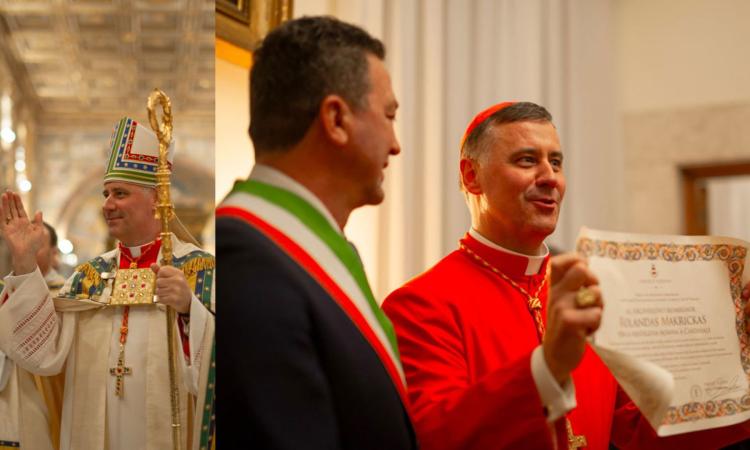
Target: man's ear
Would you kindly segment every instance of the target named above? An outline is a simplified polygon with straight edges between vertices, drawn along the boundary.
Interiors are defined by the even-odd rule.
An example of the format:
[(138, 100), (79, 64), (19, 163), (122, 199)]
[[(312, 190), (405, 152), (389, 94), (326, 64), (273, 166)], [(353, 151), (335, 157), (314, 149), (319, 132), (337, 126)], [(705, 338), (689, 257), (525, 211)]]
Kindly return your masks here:
[(460, 163), (460, 172), (462, 185), (467, 192), (477, 195), (482, 194), (482, 189), (478, 177), (478, 162), (467, 158), (461, 158)]
[(337, 145), (343, 145), (347, 144), (349, 137), (349, 125), (352, 112), (345, 100), (337, 95), (328, 95), (322, 101), (319, 110), (318, 116), (325, 136)]

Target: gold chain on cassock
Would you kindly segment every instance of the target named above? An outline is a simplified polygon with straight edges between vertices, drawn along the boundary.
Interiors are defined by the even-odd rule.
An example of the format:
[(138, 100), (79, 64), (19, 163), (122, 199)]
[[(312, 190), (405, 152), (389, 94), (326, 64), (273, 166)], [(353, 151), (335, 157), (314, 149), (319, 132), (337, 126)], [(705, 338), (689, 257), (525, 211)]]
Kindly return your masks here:
[[(123, 307), (123, 316), (120, 329), (118, 362), (116, 366), (109, 369), (110, 375), (115, 377), (115, 395), (122, 398), (124, 394), (124, 375), (132, 375), (132, 368), (125, 366), (124, 359), (124, 352), (129, 330), (129, 306)], [(129, 260), (129, 269), (136, 269), (139, 261), (158, 241), (155, 241), (141, 248), (141, 253), (139, 257), (132, 258), (122, 254), (121, 257), (125, 256)]]
[[(540, 341), (542, 341), (546, 330), (543, 321), (541, 310), (541, 303), (539, 296), (547, 281), (548, 263), (545, 267), (545, 276), (533, 296), (528, 291), (518, 284), (508, 276), (466, 246), (463, 242), (459, 242), (459, 248), (492, 272), (498, 275), (526, 297), (528, 309), (534, 319), (537, 329), (537, 334)], [(572, 426), (568, 418), (566, 416), (566, 429), (568, 441), (568, 448), (572, 450), (587, 447), (587, 441), (584, 435), (575, 435), (573, 431)]]
[(124, 366), (124, 351), (128, 333), (129, 310), (129, 306), (125, 306), (123, 310), (123, 316), (120, 330), (118, 362), (116, 366), (110, 369), (110, 375), (115, 376), (115, 395), (121, 398), (124, 394), (124, 376), (132, 374), (132, 368)]

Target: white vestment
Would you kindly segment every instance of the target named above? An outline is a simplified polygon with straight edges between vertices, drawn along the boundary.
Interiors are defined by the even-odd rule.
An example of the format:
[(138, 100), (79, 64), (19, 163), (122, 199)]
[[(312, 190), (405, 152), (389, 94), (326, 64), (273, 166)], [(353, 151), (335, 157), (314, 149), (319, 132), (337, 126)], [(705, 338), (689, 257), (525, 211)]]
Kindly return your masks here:
[[(107, 303), (112, 287), (109, 283), (97, 298), (66, 298), (76, 275), (68, 279), (58, 298), (52, 299), (39, 270), (29, 274), (6, 277), (6, 289), (10, 289), (10, 298), (0, 309), (0, 349), (24, 369), (39, 375), (57, 374), (65, 364), (66, 371), (61, 430), (61, 450), (107, 449), (112, 450), (138, 449), (159, 450), (171, 448), (171, 420), (166, 335), (166, 314), (163, 305), (131, 306), (124, 363), (133, 373), (124, 376), (124, 396), (114, 396), (115, 380), (108, 369), (116, 367), (123, 307), (103, 307), (100, 303)], [(194, 294), (191, 301), (189, 327), (189, 356), (177, 355), (182, 367), (177, 373), (183, 395), (181, 399), (183, 442), (191, 431), (187, 429), (188, 393), (198, 397), (204, 392), (198, 380), (205, 377), (206, 368), (201, 365), (209, 362), (213, 335), (213, 316)], [(172, 237), (175, 261), (200, 250), (196, 247)], [(101, 255), (102, 260), (119, 266), (119, 249)], [(213, 286), (206, 286), (210, 291), (211, 304), (213, 309)], [(200, 423), (199, 419), (191, 417), (192, 424)], [(198, 445), (193, 433), (192, 446)], [(197, 412), (191, 403), (192, 413)]]
[[(4, 352), (0, 351), (0, 447), (23, 444), (23, 448), (43, 450), (50, 450), (54, 448), (50, 431), (49, 421), (51, 417), (32, 374), (16, 365)], [(65, 281), (54, 269), (50, 269), (45, 276), (45, 281), (52, 292), (56, 293)], [(6, 300), (4, 291), (0, 296), (0, 305)]]

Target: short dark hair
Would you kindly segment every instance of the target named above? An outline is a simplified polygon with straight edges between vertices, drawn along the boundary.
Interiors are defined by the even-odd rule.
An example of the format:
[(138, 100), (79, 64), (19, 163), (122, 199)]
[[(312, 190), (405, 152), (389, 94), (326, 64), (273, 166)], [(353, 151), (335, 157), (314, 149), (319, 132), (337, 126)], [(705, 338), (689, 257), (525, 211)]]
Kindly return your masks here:
[(46, 222), (43, 222), (43, 224), (48, 231), (50, 235), (50, 244), (52, 248), (56, 247), (58, 242), (58, 238), (57, 234), (55, 230), (51, 225)]
[(358, 110), (367, 106), (367, 95), (370, 89), (366, 54), (371, 54), (382, 60), (385, 56), (384, 45), (361, 28), (338, 20), (332, 17), (318, 16), (314, 17), (304, 17), (286, 22), (268, 34), (253, 54), (253, 62), (250, 75), (250, 123), (249, 132), (257, 154), (287, 149), (300, 141), (311, 125), (325, 96), (333, 94), (340, 95), (353, 109)]
[(498, 111), (491, 115), (474, 129), (466, 138), (461, 148), (461, 157), (465, 157), (469, 159), (476, 160), (485, 152), (485, 140), (483, 139), (489, 129), (496, 126), (507, 123), (531, 121), (546, 122), (552, 122), (552, 117), (548, 110), (544, 107), (531, 102), (517, 102)]

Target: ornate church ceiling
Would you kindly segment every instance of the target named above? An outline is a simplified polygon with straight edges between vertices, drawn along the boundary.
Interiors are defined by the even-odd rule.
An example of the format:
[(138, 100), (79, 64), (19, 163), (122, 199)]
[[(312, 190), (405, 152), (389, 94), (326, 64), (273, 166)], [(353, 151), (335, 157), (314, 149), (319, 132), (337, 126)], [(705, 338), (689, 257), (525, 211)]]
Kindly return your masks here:
[(69, 123), (79, 120), (111, 120), (126, 111), (142, 111), (150, 89), (158, 86), (173, 98), (174, 113), (186, 118), (214, 117), (214, 0), (0, 0), (0, 49), (8, 60), (27, 97), (36, 108), (41, 123), (50, 123), (61, 119)]

